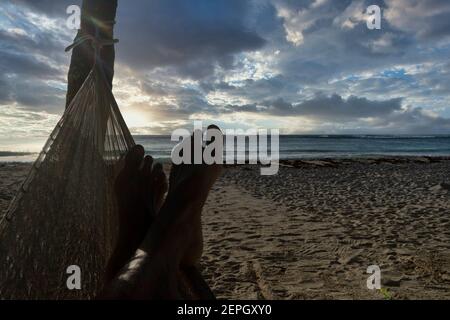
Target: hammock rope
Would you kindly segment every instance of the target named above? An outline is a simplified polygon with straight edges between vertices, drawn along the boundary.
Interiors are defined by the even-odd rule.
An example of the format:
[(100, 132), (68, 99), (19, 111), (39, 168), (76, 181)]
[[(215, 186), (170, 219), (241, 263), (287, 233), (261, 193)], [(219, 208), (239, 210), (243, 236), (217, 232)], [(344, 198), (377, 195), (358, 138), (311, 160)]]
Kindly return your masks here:
[[(128, 150), (134, 145), (134, 141), (126, 125), (106, 78), (100, 56), (101, 47), (116, 44), (118, 40), (99, 39), (97, 29), (96, 36), (85, 35), (77, 39), (65, 50), (68, 51), (89, 40), (94, 48), (95, 61), (91, 71), (53, 130), (24, 182), (0, 222), (0, 299), (80, 299), (93, 298), (102, 285), (104, 269), (117, 236), (117, 207), (114, 192), (114, 180), (121, 166), (121, 160)], [(70, 290), (67, 285), (67, 268), (73, 264), (81, 268), (82, 290)]]

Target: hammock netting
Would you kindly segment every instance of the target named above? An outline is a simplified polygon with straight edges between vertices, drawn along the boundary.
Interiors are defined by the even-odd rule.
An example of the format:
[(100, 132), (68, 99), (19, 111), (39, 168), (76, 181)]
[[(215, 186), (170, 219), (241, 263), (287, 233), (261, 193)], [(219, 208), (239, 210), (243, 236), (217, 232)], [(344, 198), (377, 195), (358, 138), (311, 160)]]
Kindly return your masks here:
[[(84, 299), (93, 297), (103, 284), (103, 277), (106, 263), (114, 246), (118, 228), (117, 223), (117, 207), (113, 189), (114, 181), (122, 162), (123, 156), (135, 143), (123, 119), (101, 67), (96, 64), (53, 131), (25, 181), (0, 222), (0, 299)], [(71, 274), (66, 272), (70, 265), (78, 265), (81, 270), (81, 290), (69, 290), (66, 283)]]

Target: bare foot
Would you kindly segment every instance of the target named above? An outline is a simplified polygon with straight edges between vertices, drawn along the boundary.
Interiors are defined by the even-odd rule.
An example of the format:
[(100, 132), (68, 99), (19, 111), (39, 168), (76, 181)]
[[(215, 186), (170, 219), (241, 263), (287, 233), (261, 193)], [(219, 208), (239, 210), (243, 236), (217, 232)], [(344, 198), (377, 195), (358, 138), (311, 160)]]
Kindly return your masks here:
[[(219, 164), (208, 165), (204, 164), (189, 164), (173, 165), (171, 171), (169, 179), (170, 184), (168, 196), (175, 199), (179, 210), (184, 213), (178, 215), (176, 222), (191, 230), (192, 233), (186, 243), (187, 247), (180, 259), (179, 264), (183, 267), (188, 267), (196, 265), (199, 261), (203, 252), (203, 237), (201, 219), (201, 212), (210, 190), (220, 174), (223, 167)], [(216, 125), (210, 125), (207, 130), (220, 130)]]
[(133, 255), (144, 238), (155, 218), (163, 202), (164, 196), (168, 188), (167, 179), (163, 171), (162, 165), (158, 163), (153, 166), (153, 158), (149, 156), (144, 157), (144, 150), (142, 146), (136, 145), (126, 154), (124, 167), (117, 177), (115, 185), (115, 191), (118, 203), (119, 212), (119, 232), (116, 246), (106, 268), (106, 281), (111, 280), (123, 266)]
[[(179, 280), (183, 266), (192, 266), (197, 263), (202, 253), (203, 243), (201, 227), (201, 211), (212, 186), (221, 173), (222, 165), (218, 164), (209, 165), (203, 164), (195, 165), (183, 164), (172, 168), (170, 179), (170, 186), (168, 194), (160, 211), (141, 245), (133, 257), (124, 267), (119, 274), (104, 291), (100, 297), (104, 299), (152, 299), (156, 298), (173, 299), (183, 297), (179, 290), (182, 285)], [(219, 129), (215, 126), (211, 126), (207, 129)], [(190, 271), (191, 275), (196, 273)]]

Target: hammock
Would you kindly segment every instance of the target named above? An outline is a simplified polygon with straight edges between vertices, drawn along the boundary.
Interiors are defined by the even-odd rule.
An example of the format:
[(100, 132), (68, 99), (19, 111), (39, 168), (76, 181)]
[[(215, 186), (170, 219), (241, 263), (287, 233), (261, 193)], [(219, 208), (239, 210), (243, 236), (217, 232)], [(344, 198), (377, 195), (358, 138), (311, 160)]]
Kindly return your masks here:
[[(92, 298), (101, 287), (105, 266), (113, 247), (117, 232), (116, 203), (113, 192), (113, 184), (120, 165), (120, 159), (135, 143), (123, 119), (105, 76), (98, 52), (101, 45), (111, 45), (111, 41), (107, 43), (96, 43), (96, 61), (89, 75), (54, 129), (25, 181), (0, 222), (0, 299), (81, 299)], [(72, 265), (80, 266), (81, 272), (81, 290), (69, 290), (66, 283), (69, 276), (66, 269)], [(86, 40), (96, 40), (90, 37), (78, 40), (74, 45)]]

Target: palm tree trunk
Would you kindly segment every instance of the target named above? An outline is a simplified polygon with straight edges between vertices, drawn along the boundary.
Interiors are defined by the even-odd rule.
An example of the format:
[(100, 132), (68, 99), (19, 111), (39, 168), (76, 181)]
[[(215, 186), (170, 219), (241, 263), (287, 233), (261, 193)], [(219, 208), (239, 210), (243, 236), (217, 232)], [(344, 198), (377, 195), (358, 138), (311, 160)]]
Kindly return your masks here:
[[(75, 41), (80, 37), (87, 34), (94, 36), (96, 35), (96, 28), (98, 28), (100, 39), (113, 39), (113, 33), (114, 21), (116, 16), (117, 0), (83, 0), (81, 14), (81, 21), (80, 28), (76, 36)], [(94, 62), (94, 52), (90, 42), (84, 42), (73, 49), (70, 66), (68, 74), (68, 86), (66, 100), (66, 107), (69, 105), (83, 83), (92, 67)], [(111, 87), (114, 71), (115, 50), (113, 45), (103, 47), (100, 53), (100, 56), (104, 63), (107, 80)]]

